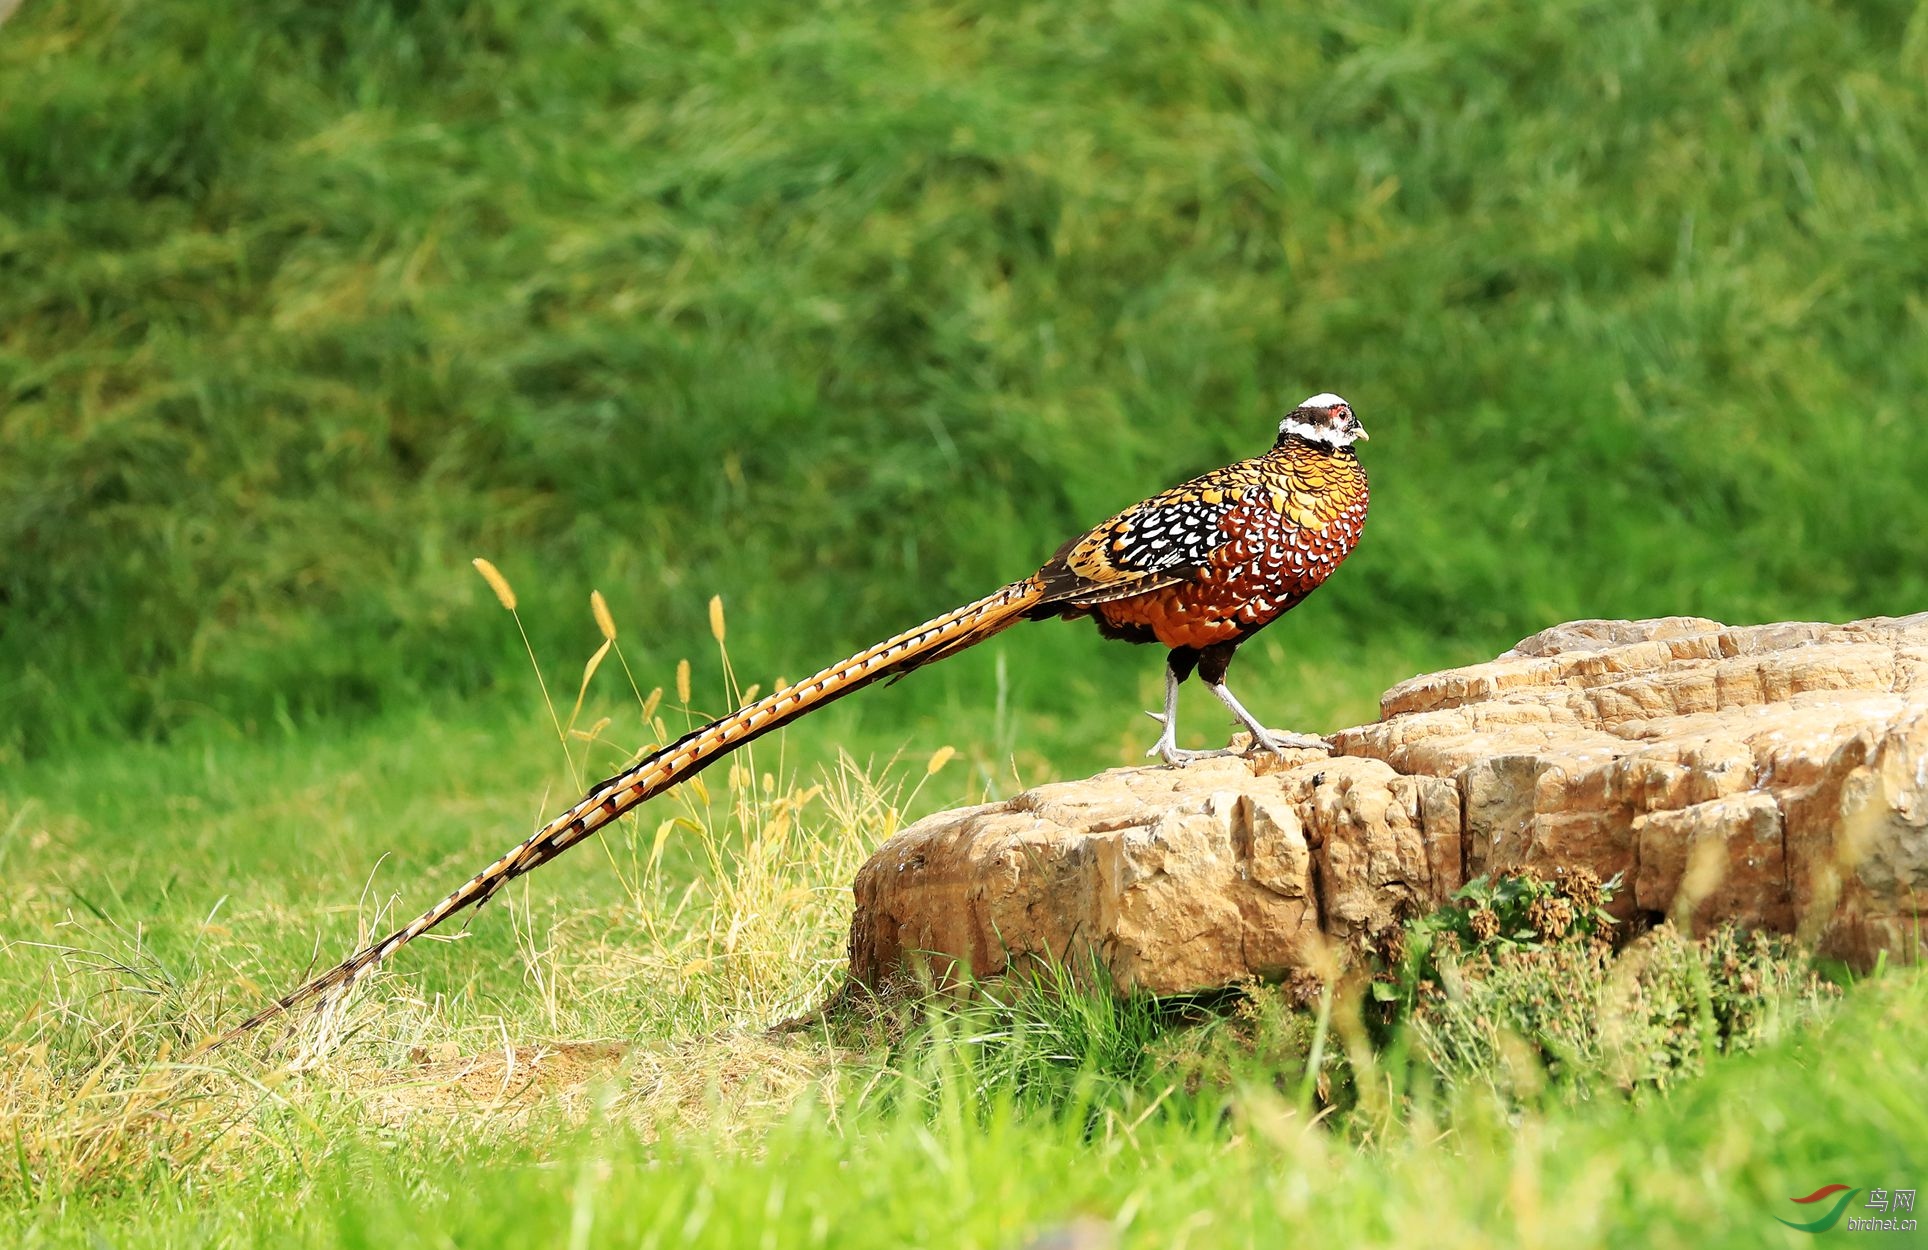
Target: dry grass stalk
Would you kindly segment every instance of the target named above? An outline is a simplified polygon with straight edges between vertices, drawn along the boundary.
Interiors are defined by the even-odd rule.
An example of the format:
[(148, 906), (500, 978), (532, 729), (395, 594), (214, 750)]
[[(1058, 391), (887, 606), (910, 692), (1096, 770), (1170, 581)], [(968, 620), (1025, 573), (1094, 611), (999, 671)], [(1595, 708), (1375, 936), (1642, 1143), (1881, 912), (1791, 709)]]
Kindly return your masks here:
[(606, 639), (592, 655), (585, 665), (577, 697), (568, 724), (572, 730), (581, 711), (590, 684), (597, 670), (611, 649), (613, 643)]

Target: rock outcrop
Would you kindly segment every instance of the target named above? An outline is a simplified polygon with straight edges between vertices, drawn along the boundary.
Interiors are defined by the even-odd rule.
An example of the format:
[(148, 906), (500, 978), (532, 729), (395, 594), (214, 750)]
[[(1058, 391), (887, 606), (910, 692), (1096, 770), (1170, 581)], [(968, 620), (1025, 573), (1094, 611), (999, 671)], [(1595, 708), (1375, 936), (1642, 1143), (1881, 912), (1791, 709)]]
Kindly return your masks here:
[(1441, 904), (1470, 877), (1529, 867), (1551, 877), (1580, 868), (1623, 881), (1612, 909), (1702, 927), (1725, 921), (1804, 935), (1825, 953), (1865, 966), (1880, 950), (1916, 957), (1928, 888), (1928, 613), (1906, 618), (1733, 627), (1698, 618), (1574, 622), (1539, 633), (1490, 663), (1418, 677), (1385, 693), (1379, 721), (1333, 734), (1333, 750), (1110, 771), (1088, 780), (1042, 786), (1003, 802), (931, 816), (896, 835), (859, 871), (850, 952), (852, 977), (873, 987), (915, 967), (943, 978), (963, 967), (984, 976), (1039, 958), (1104, 968), (1115, 985), (1174, 994), (1323, 967), (1376, 941), (1406, 916)]

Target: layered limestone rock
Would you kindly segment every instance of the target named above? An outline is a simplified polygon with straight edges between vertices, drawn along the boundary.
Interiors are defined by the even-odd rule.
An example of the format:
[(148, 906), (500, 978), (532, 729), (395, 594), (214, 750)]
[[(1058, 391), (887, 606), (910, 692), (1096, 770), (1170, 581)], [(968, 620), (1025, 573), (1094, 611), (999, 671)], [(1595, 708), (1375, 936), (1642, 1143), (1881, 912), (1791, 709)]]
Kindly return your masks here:
[(1804, 935), (1825, 953), (1866, 965), (1882, 950), (1915, 957), (1928, 887), (1928, 614), (1839, 625), (1798, 622), (1736, 628), (1697, 618), (1576, 622), (1538, 633), (1490, 663), (1413, 678), (1383, 695), (1380, 721), (1334, 734), (1332, 751), (1115, 770), (1087, 780), (1042, 786), (1007, 801), (933, 816), (895, 835), (858, 873), (850, 955), (852, 977), (874, 987), (901, 973), (994, 975), (1026, 960), (1053, 959), (1077, 971), (1101, 965), (1115, 985), (1173, 994), (1322, 968), (1377, 941), (1406, 916), (1439, 905), (1471, 877), (1529, 867), (1551, 877), (1580, 867), (1622, 882), (1613, 910), (1702, 927), (1725, 921)]

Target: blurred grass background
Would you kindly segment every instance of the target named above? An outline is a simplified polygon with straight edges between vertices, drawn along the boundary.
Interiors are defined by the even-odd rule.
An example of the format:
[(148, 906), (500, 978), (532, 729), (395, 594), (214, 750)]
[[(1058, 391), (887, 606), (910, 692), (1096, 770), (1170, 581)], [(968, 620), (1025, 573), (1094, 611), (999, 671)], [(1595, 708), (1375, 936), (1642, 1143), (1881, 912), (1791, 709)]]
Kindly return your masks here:
[[(1281, 658), (1361, 673), (1333, 714), (1368, 715), (1375, 690), (1425, 665), (1482, 658), (1556, 619), (1686, 612), (1737, 620), (1900, 613), (1928, 606), (1919, 395), (1928, 379), (1928, 11), (1909, 3), (1197, 3), (698, 6), (609, 0), (206, 4), (29, 1), (0, 32), (0, 741), (13, 760), (208, 721), (249, 732), (476, 694), (515, 674), (520, 650), (466, 564), (486, 553), (517, 583), (537, 650), (565, 686), (596, 637), (582, 600), (600, 586), (643, 665), (702, 650), (707, 596), (726, 595), (739, 664), (797, 674), (1031, 569), (1067, 535), (1166, 484), (1266, 445), (1277, 411), (1316, 389), (1347, 394), (1373, 433), (1374, 519), (1352, 564), (1245, 662), (1256, 706), (1293, 711)], [(1157, 658), (1054, 625), (1000, 640), (1028, 708), (1106, 718), (1155, 681)], [(933, 669), (874, 715), (991, 699), (993, 656)]]

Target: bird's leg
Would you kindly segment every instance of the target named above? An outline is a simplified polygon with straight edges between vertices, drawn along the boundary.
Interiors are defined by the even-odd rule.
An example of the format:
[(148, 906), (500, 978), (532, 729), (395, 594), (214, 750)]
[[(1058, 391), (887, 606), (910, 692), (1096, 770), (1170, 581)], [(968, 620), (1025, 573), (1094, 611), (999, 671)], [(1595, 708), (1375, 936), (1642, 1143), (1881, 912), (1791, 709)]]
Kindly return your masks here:
[(1222, 679), (1218, 681), (1208, 681), (1209, 688), (1233, 714), (1252, 736), (1252, 749), (1280, 753), (1289, 749), (1306, 749), (1331, 750), (1331, 744), (1319, 736), (1288, 733), (1267, 729), (1243, 707)]
[(1309, 749), (1330, 750), (1329, 744), (1321, 738), (1269, 730), (1257, 721), (1236, 698), (1225, 683), (1226, 672), (1238, 646), (1237, 640), (1214, 645), (1200, 650), (1197, 668), (1200, 678), (1252, 736), (1252, 750), (1262, 750), (1279, 753), (1289, 749)]
[(1230, 754), (1230, 750), (1204, 751), (1189, 751), (1178, 748), (1175, 739), (1179, 689), (1184, 673), (1189, 673), (1192, 664), (1175, 653), (1172, 662), (1167, 667), (1165, 712), (1147, 712), (1153, 719), (1161, 722), (1163, 729), (1157, 742), (1146, 752), (1146, 756), (1159, 758), (1169, 765), (1181, 765), (1193, 759)]
[(1162, 731), (1156, 743), (1146, 752), (1146, 756), (1162, 758), (1167, 764), (1179, 764), (1185, 754), (1176, 745), (1175, 736), (1180, 679), (1176, 672), (1168, 666), (1166, 670), (1166, 696), (1164, 713), (1147, 712), (1148, 716), (1161, 723)]

